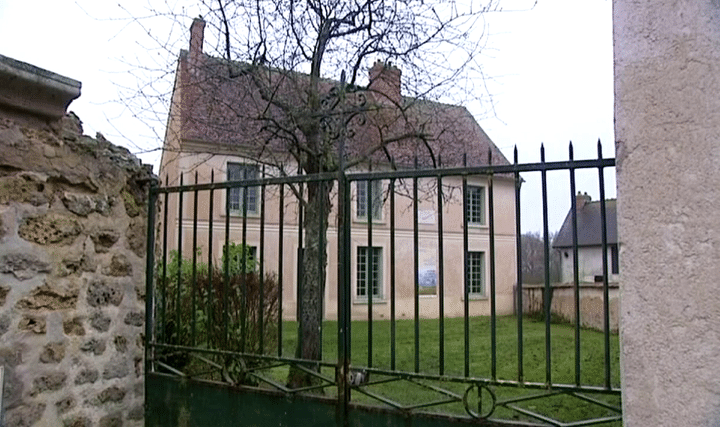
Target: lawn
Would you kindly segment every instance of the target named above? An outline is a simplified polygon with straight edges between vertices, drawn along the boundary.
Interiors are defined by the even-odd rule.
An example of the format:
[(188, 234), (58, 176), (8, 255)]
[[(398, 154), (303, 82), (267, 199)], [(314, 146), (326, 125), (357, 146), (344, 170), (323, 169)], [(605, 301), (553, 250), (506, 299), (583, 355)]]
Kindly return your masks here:
[[(575, 330), (570, 324), (551, 324), (551, 372), (553, 384), (573, 384), (575, 380)], [(513, 316), (497, 317), (496, 332), (496, 371), (498, 380), (518, 381), (518, 347), (517, 318)], [(523, 319), (523, 358), (524, 380), (529, 382), (545, 383), (546, 370), (545, 323)], [(578, 399), (562, 395), (527, 401), (519, 406), (567, 421), (574, 421), (589, 416), (601, 416), (613, 414), (604, 409), (584, 403)], [(490, 320), (486, 317), (469, 318), (470, 341), (469, 358), (470, 378), (491, 378), (491, 357)], [(604, 385), (604, 345), (603, 334), (593, 330), (581, 329), (581, 384), (599, 386)], [(444, 374), (450, 376), (463, 377), (465, 363), (464, 318), (445, 319), (444, 332)], [(419, 373), (439, 375), (439, 320), (424, 319), (420, 321), (419, 348)], [(397, 320), (395, 354), (396, 371), (415, 372), (415, 324), (413, 320)], [(369, 386), (367, 390), (380, 394), (394, 401), (406, 404), (436, 400), (439, 395), (404, 381), (399, 381), (380, 385)], [(391, 323), (387, 321), (375, 321), (372, 325), (372, 368), (389, 369), (391, 365)], [(353, 321), (352, 326), (351, 360), (354, 367), (368, 367), (368, 321)], [(323, 335), (323, 360), (333, 363), (337, 360), (337, 322), (325, 321)], [(617, 333), (610, 336), (610, 380), (613, 387), (619, 387), (619, 350)], [(283, 322), (283, 355), (292, 357), (295, 348), (297, 324), (293, 322)], [(513, 387), (493, 387), (499, 399), (535, 393), (539, 390)], [(445, 388), (461, 395), (468, 384), (460, 384), (430, 381), (425, 383)], [(427, 409), (434, 412), (464, 413), (463, 405), (456, 403)], [(353, 401), (371, 404), (382, 404), (358, 392), (353, 392)], [(518, 419), (518, 415), (500, 407), (492, 417)], [(619, 406), (619, 397), (592, 396)], [(327, 388), (326, 393), (333, 394), (332, 388)], [(383, 378), (375, 375), (373, 381)], [(332, 377), (332, 369), (326, 373)]]

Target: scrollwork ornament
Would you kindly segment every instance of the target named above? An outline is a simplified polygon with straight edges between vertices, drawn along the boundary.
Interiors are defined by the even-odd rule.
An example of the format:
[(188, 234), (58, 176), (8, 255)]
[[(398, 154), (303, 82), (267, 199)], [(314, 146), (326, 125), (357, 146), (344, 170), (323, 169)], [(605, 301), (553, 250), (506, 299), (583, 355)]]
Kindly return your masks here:
[(321, 128), (329, 141), (337, 140), (343, 135), (352, 138), (356, 133), (355, 128), (363, 126), (368, 122), (366, 116), (368, 100), (363, 88), (345, 83), (344, 71), (341, 79), (340, 86), (332, 87), (321, 101), (322, 113), (320, 120)]
[[(471, 384), (466, 390), (463, 396), (463, 402), (466, 412), (472, 417), (476, 419), (486, 419), (491, 416), (495, 409), (496, 405), (496, 396), (493, 390), (486, 385), (480, 384)], [(475, 389), (477, 389), (477, 413), (470, 408), (470, 393)], [(486, 394), (490, 396), (490, 403), (489, 410), (485, 411), (482, 408), (487, 406), (483, 404), (483, 390), (485, 390)]]

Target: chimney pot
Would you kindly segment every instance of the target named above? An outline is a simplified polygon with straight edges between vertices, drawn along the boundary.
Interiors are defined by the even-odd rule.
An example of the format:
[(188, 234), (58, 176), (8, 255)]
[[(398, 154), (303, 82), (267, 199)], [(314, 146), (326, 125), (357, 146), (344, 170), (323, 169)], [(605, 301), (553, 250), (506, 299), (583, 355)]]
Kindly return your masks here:
[(585, 192), (584, 194), (579, 191), (578, 190), (578, 194), (576, 196), (576, 206), (577, 210), (581, 210), (584, 206), (592, 200), (590, 195), (589, 195)]

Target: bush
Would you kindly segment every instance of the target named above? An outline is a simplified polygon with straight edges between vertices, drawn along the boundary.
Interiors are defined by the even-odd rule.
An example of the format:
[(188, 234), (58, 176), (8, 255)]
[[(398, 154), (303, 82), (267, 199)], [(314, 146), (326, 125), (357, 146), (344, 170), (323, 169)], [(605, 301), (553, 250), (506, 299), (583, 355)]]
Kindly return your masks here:
[[(157, 307), (156, 312), (158, 341), (166, 344), (256, 354), (269, 354), (277, 347), (278, 310), (278, 284), (275, 275), (269, 273), (261, 276), (256, 262), (246, 246), (231, 244), (227, 251), (223, 249), (223, 256), (220, 264), (211, 269), (206, 263), (197, 263), (193, 272), (192, 260), (182, 259), (177, 251), (172, 251), (165, 267), (158, 265), (156, 295)], [(166, 353), (167, 363), (176, 369), (186, 368), (191, 361), (186, 353)], [(226, 366), (231, 363), (227, 357), (222, 364)]]

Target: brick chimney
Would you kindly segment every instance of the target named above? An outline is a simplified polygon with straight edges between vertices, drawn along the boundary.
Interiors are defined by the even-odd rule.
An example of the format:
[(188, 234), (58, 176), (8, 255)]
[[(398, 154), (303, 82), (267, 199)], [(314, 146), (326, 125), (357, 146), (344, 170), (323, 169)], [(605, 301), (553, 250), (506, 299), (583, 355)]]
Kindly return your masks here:
[(591, 201), (591, 196), (586, 193), (582, 194), (579, 190), (576, 196), (576, 208), (578, 211), (582, 209), (585, 205)]
[(401, 70), (394, 66), (390, 62), (384, 63), (383, 61), (377, 60), (369, 71), (369, 77), (370, 83), (368, 88), (371, 92), (375, 92), (373, 96), (375, 97), (376, 101), (382, 104), (386, 103), (400, 105), (402, 104), (401, 89)]
[(200, 18), (195, 18), (192, 23), (190, 30), (190, 48), (189, 52), (191, 60), (195, 61), (202, 56), (203, 50), (204, 33), (205, 25), (205, 21)]

